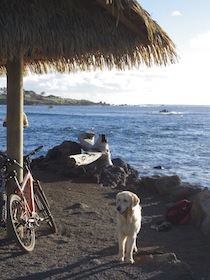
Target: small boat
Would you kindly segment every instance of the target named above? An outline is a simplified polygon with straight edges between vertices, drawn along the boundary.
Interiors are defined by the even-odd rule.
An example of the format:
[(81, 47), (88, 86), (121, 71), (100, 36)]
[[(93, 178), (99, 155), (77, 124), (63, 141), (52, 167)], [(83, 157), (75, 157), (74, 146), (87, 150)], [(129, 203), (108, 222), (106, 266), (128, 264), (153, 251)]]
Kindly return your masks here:
[(170, 112), (166, 109), (164, 109), (158, 112), (162, 113), (168, 113)]
[(52, 109), (53, 107), (54, 106), (50, 105), (49, 104), (48, 109)]

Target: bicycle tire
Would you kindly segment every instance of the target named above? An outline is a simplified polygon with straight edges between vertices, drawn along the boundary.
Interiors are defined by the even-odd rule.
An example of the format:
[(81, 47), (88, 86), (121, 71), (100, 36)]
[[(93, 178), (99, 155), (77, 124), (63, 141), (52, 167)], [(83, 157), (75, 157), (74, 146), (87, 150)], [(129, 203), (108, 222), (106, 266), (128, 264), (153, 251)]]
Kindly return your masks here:
[(49, 206), (49, 204), (43, 189), (42, 188), (39, 181), (37, 180), (35, 181), (34, 182), (34, 193), (35, 203), (38, 210), (38, 214), (41, 215), (43, 215), (44, 221), (46, 221), (49, 227), (50, 227), (51, 233), (56, 233), (57, 231), (56, 223), (55, 222), (52, 214), (51, 213)]
[(25, 208), (22, 200), (18, 195), (14, 194), (12, 194), (9, 199), (8, 215), (8, 219), (9, 225), (11, 228), (14, 239), (19, 247), (21, 249), (26, 252), (30, 252), (34, 250), (35, 244), (35, 231), (34, 224), (29, 222), (26, 217)]
[(0, 226), (6, 228), (7, 218), (7, 196), (5, 191), (4, 191), (0, 193)]

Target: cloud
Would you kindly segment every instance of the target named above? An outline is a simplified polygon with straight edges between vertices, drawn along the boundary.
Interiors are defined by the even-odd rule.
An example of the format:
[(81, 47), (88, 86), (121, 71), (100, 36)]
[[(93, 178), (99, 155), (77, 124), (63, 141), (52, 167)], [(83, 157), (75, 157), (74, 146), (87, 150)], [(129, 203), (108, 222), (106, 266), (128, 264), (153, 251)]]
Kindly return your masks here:
[(181, 12), (177, 10), (176, 10), (172, 12), (171, 16), (182, 16)]
[(190, 47), (195, 50), (206, 50), (210, 51), (210, 30), (205, 33), (201, 34), (200, 34), (190, 40)]
[[(208, 89), (208, 72), (203, 70), (203, 64), (204, 60), (195, 60), (195, 56), (184, 57), (178, 64), (162, 68), (158, 67), (146, 68), (141, 68), (138, 70), (122, 71), (113, 71), (81, 72), (69, 74), (32, 75), (24, 78), (24, 89), (29, 90), (33, 90), (38, 93), (45, 92), (47, 95), (52, 94), (68, 98), (79, 99), (85, 99), (97, 102), (104, 102), (112, 104), (200, 104), (210, 104), (210, 97), (207, 93)], [(0, 88), (6, 81), (6, 79), (0, 78)]]
[[(181, 58), (178, 64), (165, 67), (154, 67), (150, 68), (142, 67), (137, 70), (123, 71), (105, 71), (81, 72), (66, 74), (60, 74), (56, 73), (45, 75), (31, 75), (24, 77), (24, 90), (33, 90), (38, 93), (45, 92), (47, 95), (52, 94), (67, 98), (80, 99), (85, 99), (97, 102), (104, 102), (112, 104), (201, 104), (210, 105), (210, 96), (208, 93), (209, 85), (209, 74), (207, 70), (210, 64), (210, 29), (207, 32), (196, 35), (188, 42), (190, 47), (186, 53)], [(6, 86), (6, 78), (0, 78), (0, 87)]]
[[(85, 99), (97, 102), (104, 102), (112, 104), (200, 104), (210, 104), (210, 95), (208, 101), (206, 93), (207, 89), (206, 83), (208, 80), (208, 73), (202, 71), (201, 60), (195, 61), (195, 57), (186, 57), (178, 64), (162, 68), (158, 67), (146, 68), (143, 67), (138, 70), (122, 71), (108, 71), (84, 72), (65, 74), (31, 75), (24, 78), (24, 90), (33, 90), (38, 93), (45, 92), (47, 95), (52, 94), (67, 98), (80, 99)], [(4, 84), (6, 79), (0, 79), (0, 87)]]
[[(96, 102), (100, 102), (100, 101), (113, 104), (134, 104), (147, 102), (151, 103), (149, 99), (152, 90), (150, 85), (158, 85), (160, 79), (164, 81), (166, 75), (164, 71), (156, 71), (152, 69), (142, 68), (138, 70), (122, 71), (105, 71), (83, 72), (64, 74), (35, 75), (32, 75), (24, 78), (24, 89), (29, 90), (33, 90), (38, 93), (44, 92), (48, 95), (52, 94), (67, 98), (80, 99), (87, 99)], [(150, 93), (146, 99), (143, 95), (149, 91)]]

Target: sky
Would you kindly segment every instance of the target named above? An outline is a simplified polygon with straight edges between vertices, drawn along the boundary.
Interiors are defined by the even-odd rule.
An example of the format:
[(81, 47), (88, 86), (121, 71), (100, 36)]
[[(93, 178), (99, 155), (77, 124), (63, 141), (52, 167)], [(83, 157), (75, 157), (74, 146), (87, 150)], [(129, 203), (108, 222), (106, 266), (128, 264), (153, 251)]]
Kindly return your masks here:
[[(45, 92), (46, 96), (52, 94), (66, 98), (81, 99), (86, 99), (95, 102), (104, 102), (117, 105), (120, 104), (137, 105), (144, 104), (167, 104), (210, 105), (210, 89), (209, 85), (210, 79), (209, 71), (210, 61), (210, 0), (204, 0), (200, 1), (192, 0), (137, 0), (140, 4), (162, 28), (169, 36), (175, 44), (177, 48), (179, 56), (179, 63), (165, 67), (152, 66), (151, 68), (142, 67), (138, 69), (122, 71), (105, 71), (81, 72), (66, 74), (31, 75), (24, 77), (24, 90), (32, 90), (38, 93)], [(6, 87), (6, 78), (0, 78), (0, 87)]]

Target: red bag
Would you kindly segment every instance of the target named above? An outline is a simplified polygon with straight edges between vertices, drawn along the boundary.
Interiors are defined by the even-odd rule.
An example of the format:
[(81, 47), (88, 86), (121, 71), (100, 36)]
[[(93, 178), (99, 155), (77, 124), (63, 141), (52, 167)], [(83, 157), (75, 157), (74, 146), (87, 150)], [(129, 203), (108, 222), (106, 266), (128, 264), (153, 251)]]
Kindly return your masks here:
[(177, 202), (173, 206), (168, 209), (165, 216), (166, 220), (173, 224), (174, 225), (183, 225), (187, 224), (190, 220), (190, 213), (192, 205), (193, 204), (189, 201), (185, 199)]

